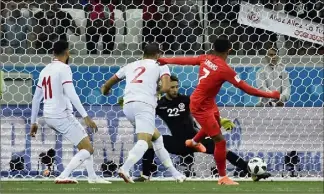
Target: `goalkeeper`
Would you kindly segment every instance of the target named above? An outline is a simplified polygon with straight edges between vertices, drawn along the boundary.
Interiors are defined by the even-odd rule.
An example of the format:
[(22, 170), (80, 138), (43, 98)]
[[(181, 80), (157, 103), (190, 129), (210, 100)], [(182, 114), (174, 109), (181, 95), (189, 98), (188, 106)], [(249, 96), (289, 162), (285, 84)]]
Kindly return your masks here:
[[(189, 110), (190, 98), (189, 96), (182, 95), (178, 93), (179, 83), (177, 76), (171, 75), (171, 86), (169, 92), (167, 92), (165, 96), (158, 100), (158, 104), (156, 108), (156, 113), (164, 122), (168, 127), (172, 135), (173, 136), (165, 135), (163, 137), (165, 147), (169, 153), (175, 154), (181, 156), (181, 165), (184, 169), (185, 176), (190, 176), (191, 172), (191, 168), (194, 162), (194, 151), (192, 148), (186, 147), (185, 142), (187, 139), (191, 139), (196, 135), (198, 128)], [(141, 177), (133, 181), (142, 182), (149, 180), (151, 172), (154, 156), (154, 149), (148, 149), (148, 151), (143, 155), (142, 166), (143, 171)], [(248, 173), (247, 167), (247, 163), (235, 153), (231, 151), (227, 151), (227, 160), (246, 174)], [(204, 150), (208, 154), (214, 154), (214, 143), (212, 139), (205, 139), (201, 142)], [(227, 130), (231, 130), (235, 125), (228, 119), (222, 118), (220, 122), (222, 127)], [(255, 182), (263, 178), (267, 178), (271, 175), (267, 173), (257, 177), (252, 177)], [(121, 98), (118, 103), (123, 106), (123, 101)]]

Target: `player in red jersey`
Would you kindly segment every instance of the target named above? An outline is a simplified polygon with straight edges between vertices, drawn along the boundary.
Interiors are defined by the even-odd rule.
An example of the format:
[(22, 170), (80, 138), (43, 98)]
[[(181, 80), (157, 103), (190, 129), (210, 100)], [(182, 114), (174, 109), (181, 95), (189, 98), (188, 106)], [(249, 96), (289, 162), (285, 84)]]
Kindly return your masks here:
[(196, 65), (200, 65), (199, 72), (199, 81), (197, 86), (190, 98), (190, 110), (192, 114), (201, 126), (201, 130), (197, 134), (192, 140), (187, 140), (186, 145), (200, 151), (204, 152), (206, 149), (203, 145), (199, 143), (202, 138), (209, 136), (214, 140), (215, 144), (214, 158), (219, 172), (220, 178), (217, 184), (224, 185), (237, 185), (239, 184), (226, 176), (226, 142), (220, 130), (220, 114), (217, 106), (215, 102), (215, 98), (224, 82), (227, 81), (231, 83), (236, 87), (251, 95), (261, 97), (279, 99), (281, 94), (277, 91), (268, 92), (262, 91), (248, 85), (245, 81), (241, 80), (234, 70), (226, 63), (226, 59), (231, 48), (231, 43), (226, 39), (217, 39), (214, 43), (214, 49), (211, 54), (203, 55), (196, 57), (161, 58), (158, 60), (162, 66), (162, 64)]

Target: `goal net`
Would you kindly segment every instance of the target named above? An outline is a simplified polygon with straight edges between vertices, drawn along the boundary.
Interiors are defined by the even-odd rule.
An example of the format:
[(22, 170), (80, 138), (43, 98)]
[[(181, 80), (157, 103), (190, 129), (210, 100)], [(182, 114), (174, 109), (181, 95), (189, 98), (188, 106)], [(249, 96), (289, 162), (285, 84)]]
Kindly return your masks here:
[[(94, 158), (97, 174), (106, 177), (117, 178), (116, 170), (125, 160), (136, 139), (133, 128), (124, 115), (117, 101), (123, 94), (125, 83), (121, 82), (108, 97), (101, 96), (100, 86), (123, 65), (141, 58), (143, 44), (155, 41), (162, 45), (165, 57), (203, 54), (212, 49), (212, 43), (216, 37), (224, 36), (230, 39), (233, 45), (228, 62), (243, 80), (256, 87), (266, 90), (279, 90), (284, 97), (281, 102), (269, 101), (248, 95), (225, 82), (216, 100), (222, 116), (230, 119), (237, 125), (232, 131), (223, 133), (227, 141), (227, 148), (237, 153), (246, 161), (253, 157), (262, 157), (267, 164), (267, 170), (275, 177), (323, 178), (323, 57), (324, 29), (323, 24), (324, 10), (322, 2), (299, 3), (291, 0), (252, 1), (222, 0), (218, 1), (206, 0), (106, 0), (79, 0), (36, 0), (22, 1), (1, 1), (1, 76), (6, 86), (1, 85), (1, 158), (0, 169), (2, 178), (26, 178), (56, 176), (63, 170), (77, 150), (64, 138), (46, 125), (40, 115), (40, 127), (36, 138), (29, 137), (32, 97), (40, 71), (52, 60), (52, 44), (59, 39), (69, 40), (71, 56), (70, 62), (76, 91), (89, 114), (95, 121), (99, 127), (98, 133), (89, 135), (95, 149)], [(171, 72), (180, 78), (180, 93), (190, 95), (198, 83), (198, 67), (169, 65)], [(212, 155), (195, 153), (191, 169), (196, 178), (201, 179), (217, 176)], [(162, 178), (171, 176), (156, 157), (154, 161), (156, 167), (152, 176)], [(158, 117), (155, 124), (163, 135), (172, 135), (164, 123)], [(171, 154), (174, 163), (178, 169), (183, 170), (184, 156)], [(239, 176), (239, 170), (228, 163), (227, 170), (230, 176)], [(132, 176), (139, 176), (142, 168), (140, 160), (132, 170)], [(72, 176), (86, 176), (85, 167), (81, 165)], [(82, 121), (79, 114), (75, 113), (76, 117)]]

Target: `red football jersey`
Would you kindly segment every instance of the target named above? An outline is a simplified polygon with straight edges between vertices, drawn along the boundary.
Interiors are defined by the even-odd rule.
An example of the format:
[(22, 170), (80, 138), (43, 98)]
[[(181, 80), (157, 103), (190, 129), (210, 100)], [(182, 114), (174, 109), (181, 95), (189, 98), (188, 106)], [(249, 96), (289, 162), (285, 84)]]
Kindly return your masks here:
[(270, 92), (262, 91), (250, 86), (245, 82), (241, 80), (234, 70), (227, 64), (225, 60), (218, 56), (214, 55), (201, 55), (197, 57), (187, 57), (165, 58), (161, 58), (157, 60), (162, 64), (168, 64), (191, 65), (200, 65), (199, 73), (198, 84), (195, 90), (191, 96), (191, 102), (194, 102), (194, 106), (202, 110), (209, 110), (217, 107), (215, 102), (215, 98), (224, 82), (227, 81), (231, 83), (236, 87), (242, 90), (251, 95), (268, 98), (272, 98), (279, 99), (281, 94), (277, 91)]
[(231, 83), (235, 86), (238, 86), (240, 79), (234, 70), (230, 67), (228, 65), (223, 59), (217, 56), (213, 55), (202, 55), (198, 57), (200, 67), (199, 72), (198, 84), (195, 90), (191, 96), (191, 101), (195, 102), (196, 106), (212, 108), (216, 106), (215, 99), (216, 96), (219, 92), (224, 82), (227, 81)]

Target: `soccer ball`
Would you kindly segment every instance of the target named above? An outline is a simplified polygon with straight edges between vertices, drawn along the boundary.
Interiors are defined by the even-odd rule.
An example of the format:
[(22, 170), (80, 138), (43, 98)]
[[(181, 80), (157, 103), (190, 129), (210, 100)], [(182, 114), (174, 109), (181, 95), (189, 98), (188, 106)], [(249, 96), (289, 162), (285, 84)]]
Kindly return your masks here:
[(267, 168), (267, 164), (265, 163), (263, 159), (256, 157), (251, 159), (250, 159), (248, 163), (248, 171), (253, 175), (260, 175), (266, 172)]

